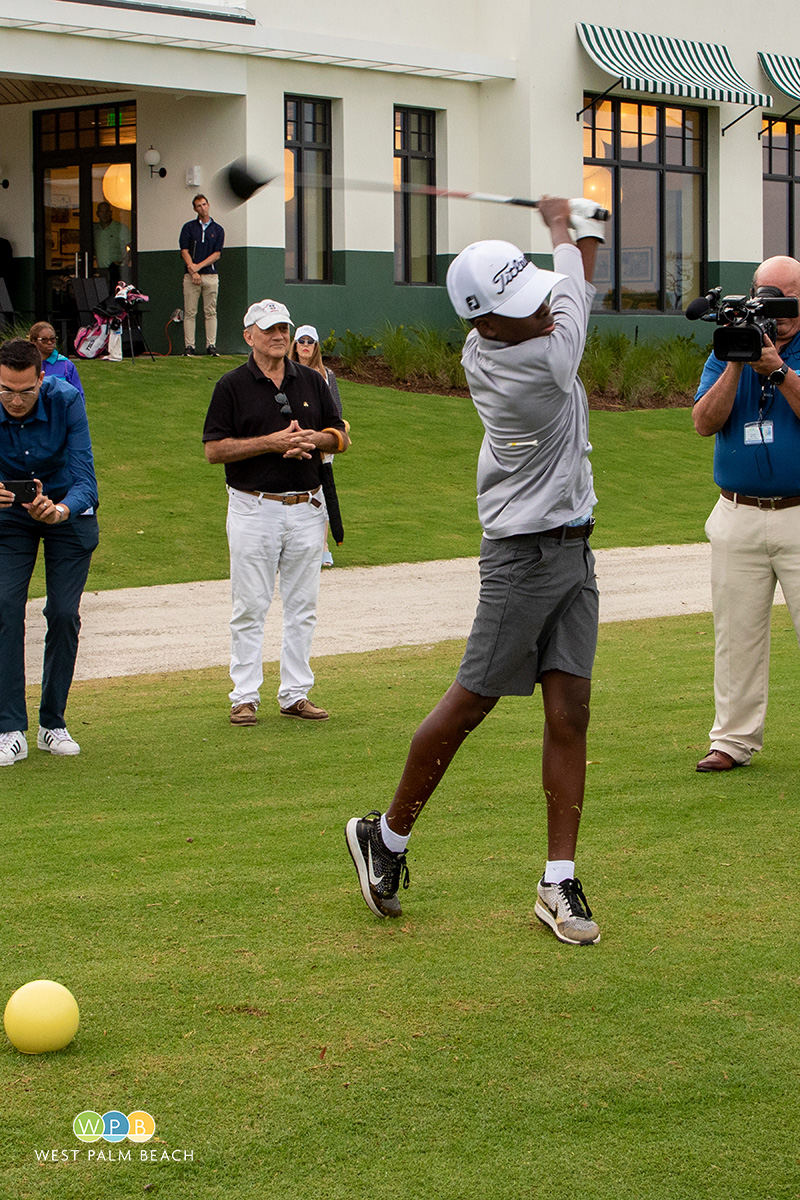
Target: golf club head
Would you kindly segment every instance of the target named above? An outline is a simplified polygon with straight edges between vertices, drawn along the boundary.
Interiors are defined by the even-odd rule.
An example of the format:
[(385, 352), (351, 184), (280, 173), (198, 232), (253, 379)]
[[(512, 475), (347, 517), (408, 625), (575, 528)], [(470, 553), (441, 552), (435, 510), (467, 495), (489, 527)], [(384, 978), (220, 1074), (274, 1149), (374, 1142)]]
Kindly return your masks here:
[(266, 167), (242, 157), (227, 165), (220, 173), (219, 178), (229, 203), (236, 205), (248, 201), (255, 193), (268, 184), (275, 178), (275, 174), (268, 171)]

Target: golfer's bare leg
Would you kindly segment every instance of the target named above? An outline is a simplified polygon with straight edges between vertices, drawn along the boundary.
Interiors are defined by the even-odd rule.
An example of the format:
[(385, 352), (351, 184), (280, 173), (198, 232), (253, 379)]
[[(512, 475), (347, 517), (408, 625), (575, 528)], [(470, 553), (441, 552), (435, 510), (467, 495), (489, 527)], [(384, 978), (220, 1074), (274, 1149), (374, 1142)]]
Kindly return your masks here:
[(485, 697), (467, 690), (455, 681), (436, 706), (420, 725), (413, 737), (404, 771), (386, 817), (390, 830), (402, 836), (409, 835), (417, 817), (444, 774), (458, 749), (469, 733), (480, 724), (497, 702), (498, 697)]
[(590, 712), (591, 680), (559, 671), (548, 671), (540, 679), (545, 713), (542, 766), (542, 776), (547, 805), (548, 835), (548, 860), (574, 860), (585, 789), (587, 732)]

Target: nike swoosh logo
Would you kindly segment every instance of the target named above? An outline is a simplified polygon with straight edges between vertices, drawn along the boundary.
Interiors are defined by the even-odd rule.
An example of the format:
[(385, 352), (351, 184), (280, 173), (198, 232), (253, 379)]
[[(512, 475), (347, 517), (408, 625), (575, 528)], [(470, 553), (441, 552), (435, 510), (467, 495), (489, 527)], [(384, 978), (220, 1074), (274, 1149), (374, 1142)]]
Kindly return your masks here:
[(370, 883), (374, 886), (378, 885), (382, 882), (384, 875), (377, 876), (374, 871), (371, 849), (371, 844), (368, 844), (368, 875)]

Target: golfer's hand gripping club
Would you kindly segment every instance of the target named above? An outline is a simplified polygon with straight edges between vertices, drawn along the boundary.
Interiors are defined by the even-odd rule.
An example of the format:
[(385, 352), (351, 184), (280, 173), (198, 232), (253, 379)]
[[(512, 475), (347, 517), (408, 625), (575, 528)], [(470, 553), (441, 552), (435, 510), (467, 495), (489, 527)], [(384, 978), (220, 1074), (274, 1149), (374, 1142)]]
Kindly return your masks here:
[(569, 200), (570, 220), (570, 226), (574, 233), (577, 240), (587, 237), (595, 238), (601, 243), (605, 241), (604, 232), (604, 222), (610, 218), (610, 213), (597, 205), (595, 201), (585, 198), (577, 198)]

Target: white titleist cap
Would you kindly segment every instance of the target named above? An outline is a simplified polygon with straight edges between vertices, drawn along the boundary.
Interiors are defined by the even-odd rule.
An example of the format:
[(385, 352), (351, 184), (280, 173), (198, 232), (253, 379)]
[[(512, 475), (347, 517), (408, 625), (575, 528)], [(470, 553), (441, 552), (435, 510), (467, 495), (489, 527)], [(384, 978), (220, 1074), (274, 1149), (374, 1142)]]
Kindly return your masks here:
[(467, 319), (493, 313), (514, 318), (527, 317), (536, 312), (547, 297), (555, 284), (567, 276), (538, 268), (526, 258), (521, 250), (513, 244), (502, 240), (486, 240), (473, 243), (465, 248), (450, 265), (446, 279), (448, 293), (457, 314)]
[(285, 305), (269, 299), (265, 299), (250, 306), (244, 317), (244, 328), (255, 325), (264, 330), (281, 323), (292, 324), (288, 310)]
[(319, 337), (316, 328), (311, 325), (304, 325), (297, 328), (295, 334), (295, 340), (298, 340), (302, 337), (310, 337), (314, 342), (319, 343)]

